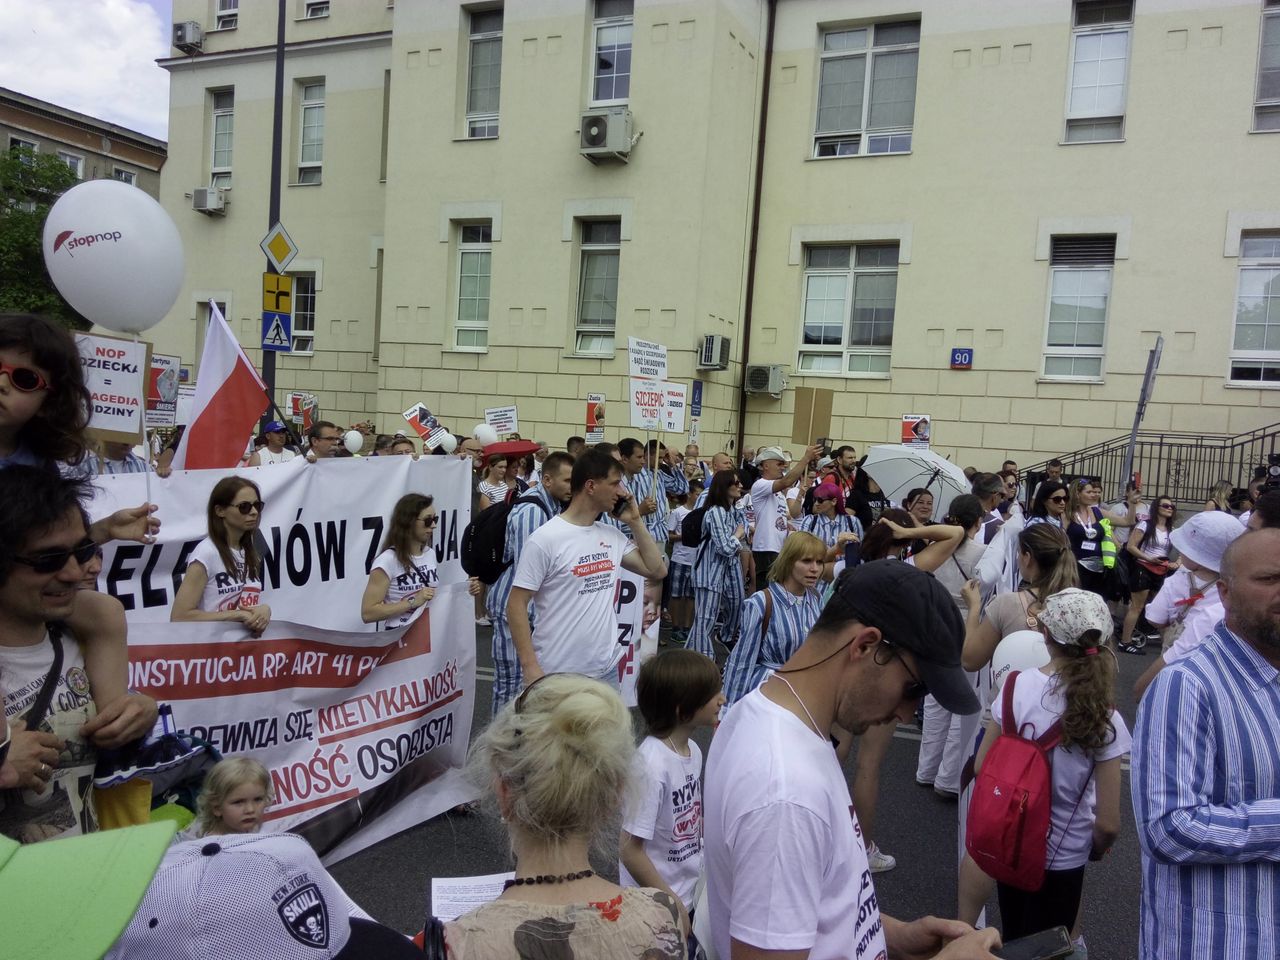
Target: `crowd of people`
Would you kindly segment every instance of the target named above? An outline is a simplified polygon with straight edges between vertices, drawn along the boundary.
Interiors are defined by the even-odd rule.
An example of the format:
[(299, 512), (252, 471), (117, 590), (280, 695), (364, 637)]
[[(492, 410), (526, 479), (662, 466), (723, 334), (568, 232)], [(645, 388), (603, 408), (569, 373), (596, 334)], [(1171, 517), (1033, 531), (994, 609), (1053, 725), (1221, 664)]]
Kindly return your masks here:
[[(273, 796), (268, 772), (250, 757), (226, 757), (206, 775), (193, 821), (179, 836), (110, 957), (178, 957), (214, 900), (228, 915), (215, 956), (270, 955), (280, 933), (338, 956), (452, 956), (991, 958), (1004, 941), (1063, 926), (1075, 958), (1086, 954), (1082, 907), (1086, 866), (1104, 857), (1121, 830), (1122, 758), (1131, 757), (1131, 800), (1144, 862), (1140, 933), (1143, 960), (1274, 955), (1280, 946), (1276, 856), (1280, 841), (1280, 490), (1251, 489), (1245, 507), (1229, 484), (1184, 520), (1171, 496), (1146, 498), (1135, 483), (1109, 507), (1095, 478), (1066, 476), (1060, 461), (1029, 485), (1013, 461), (970, 476), (970, 492), (945, 496), (937, 486), (884, 491), (852, 447), (760, 448), (741, 458), (631, 438), (591, 445), (573, 436), (562, 453), (539, 441), (456, 439), (453, 447), (472, 464), (472, 524), (497, 524), (497, 565), (468, 577), (478, 624), (492, 626), (492, 719), (473, 742), (469, 770), (509, 831), (516, 871), (499, 898), (453, 921), (429, 920), (413, 942), (376, 925), (337, 887), (302, 840), (259, 833)], [(6, 732), (0, 745), (0, 834), (24, 844), (92, 833), (120, 822), (111, 764), (156, 727), (158, 704), (127, 688), (127, 628), (119, 602), (92, 590), (102, 542), (153, 539), (159, 523), (148, 503), (89, 523), (91, 477), (134, 470), (132, 451), (86, 444), (87, 398), (73, 341), (40, 318), (0, 316), (0, 677)], [(921, 725), (916, 782), (955, 804), (959, 871), (955, 918), (895, 919), (881, 910), (873, 878), (897, 863), (876, 841), (881, 768), (899, 722)], [(252, 478), (233, 474), (215, 484), (206, 507), (207, 537), (192, 553), (171, 608), (172, 621), (224, 620), (260, 636), (272, 619), (255, 537), (265, 503)], [(360, 604), (363, 621), (394, 630), (430, 609), (438, 584), (433, 496), (409, 491), (395, 505)], [(635, 694), (646, 735), (638, 745), (621, 695), (615, 599), (621, 569), (661, 589), (669, 619), (663, 649), (640, 664)], [(244, 460), (254, 466), (342, 455), (345, 431), (327, 420), (312, 424), (302, 450), (277, 420)], [(1142, 655), (1156, 654), (1132, 694), (1140, 703), (1132, 736), (1118, 709), (1117, 652)], [(410, 437), (377, 435), (372, 455), (423, 455)], [(978, 927), (994, 893), (1002, 928)], [(602, 858), (616, 858), (618, 883), (597, 872)], [(715, 728), (705, 762), (695, 732)], [(237, 897), (239, 883), (267, 890), (264, 897)], [(1009, 773), (1018, 750), (1037, 760)]]

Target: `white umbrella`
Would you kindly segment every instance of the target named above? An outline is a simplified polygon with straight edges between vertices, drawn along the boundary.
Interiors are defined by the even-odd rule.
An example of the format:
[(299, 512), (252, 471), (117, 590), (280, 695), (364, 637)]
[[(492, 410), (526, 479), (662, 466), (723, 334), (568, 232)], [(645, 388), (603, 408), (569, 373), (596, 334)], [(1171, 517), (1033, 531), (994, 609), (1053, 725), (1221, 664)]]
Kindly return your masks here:
[(928, 449), (892, 444), (872, 445), (861, 468), (877, 483), (887, 498), (902, 503), (913, 488), (928, 488), (934, 497), (933, 519), (937, 521), (947, 513), (953, 499), (957, 496), (971, 492), (971, 484), (961, 468)]

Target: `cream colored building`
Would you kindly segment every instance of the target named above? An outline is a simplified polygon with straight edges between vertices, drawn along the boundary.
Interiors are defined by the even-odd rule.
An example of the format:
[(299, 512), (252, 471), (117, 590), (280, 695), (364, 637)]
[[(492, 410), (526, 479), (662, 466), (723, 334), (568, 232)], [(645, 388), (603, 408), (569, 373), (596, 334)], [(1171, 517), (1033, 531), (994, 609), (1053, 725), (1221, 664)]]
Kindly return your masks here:
[[(299, 2), (287, 32), (282, 219), (302, 252), (290, 268), (314, 283), (312, 353), (280, 358), (279, 392), (309, 388), (341, 423), (376, 412), (381, 430), (401, 427), (400, 411), (421, 402), (463, 432), (489, 407), (518, 402), (521, 432), (557, 443), (582, 429), (587, 392), (607, 394), (609, 439), (627, 435), (627, 336), (666, 343), (672, 379), (704, 381), (703, 450), (789, 438), (796, 385), (836, 390), (832, 437), (859, 446), (897, 440), (903, 413), (932, 414), (934, 448), (983, 466), (1009, 455), (1025, 463), (1127, 431), (1149, 349), (1161, 333), (1166, 347), (1145, 427), (1227, 433), (1274, 422), (1280, 388), (1280, 203), (1274, 189), (1280, 134), (1280, 2), (1051, 0), (989, 2), (856, 0), (521, 0), (505, 4), (428, 0)], [(189, 283), (172, 317), (156, 329), (157, 348), (195, 360), (200, 300), (224, 299), (245, 343), (256, 343), (270, 151), (274, 18), (262, 4), (239, 1), (234, 28), (205, 32), (202, 54), (172, 60), (170, 155), (161, 195), (187, 240)], [(780, 397), (752, 393), (739, 416), (744, 364), (779, 365), (788, 382)], [(225, 217), (192, 212), (187, 194), (231, 173)], [(175, 0), (175, 19), (215, 27), (229, 0)], [(728, 339), (727, 369), (699, 371), (696, 354), (706, 334)], [(229, 172), (217, 144), (230, 89), (234, 129)], [(972, 351), (972, 370), (950, 370), (955, 348)], [(768, 116), (758, 192), (756, 155), (762, 116)]]

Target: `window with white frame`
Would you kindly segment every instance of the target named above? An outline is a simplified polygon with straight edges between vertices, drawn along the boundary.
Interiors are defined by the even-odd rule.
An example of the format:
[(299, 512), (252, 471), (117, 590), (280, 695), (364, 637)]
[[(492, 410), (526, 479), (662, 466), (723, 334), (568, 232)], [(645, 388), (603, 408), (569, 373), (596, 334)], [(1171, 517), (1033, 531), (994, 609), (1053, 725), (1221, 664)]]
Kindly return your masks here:
[(1230, 364), (1230, 381), (1251, 384), (1280, 384), (1280, 231), (1242, 235), (1239, 256), (1239, 273)]
[(82, 156), (65, 151), (59, 150), (57, 153), (58, 158), (64, 162), (76, 177), (78, 179), (83, 179), (84, 159)]
[(1115, 254), (1115, 235), (1066, 235), (1051, 237), (1050, 262), (1050, 287), (1043, 375), (1047, 378), (1098, 380), (1102, 377), (1105, 340)]
[(818, 158), (907, 152), (911, 150), (919, 53), (920, 21), (895, 21), (848, 29), (823, 31), (813, 156)]
[(238, 10), (239, 0), (218, 0), (215, 24), (217, 30), (235, 29), (238, 25)]
[(304, 81), (301, 85), (300, 122), (300, 150), (297, 182), (304, 184), (317, 184), (321, 182), (324, 144), (325, 112), (325, 81), (321, 80)]
[(1256, 100), (1254, 115), (1254, 131), (1280, 131), (1280, 0), (1266, 0), (1262, 19)]
[(616, 323), (621, 231), (621, 221), (617, 219), (585, 220), (580, 222), (580, 252), (581, 258), (575, 347), (577, 353), (613, 355)]
[(870, 243), (853, 245), (805, 247), (805, 262), (803, 316), (797, 371), (808, 374), (884, 376), (890, 372), (899, 254), (898, 243)]
[(38, 145), (36, 142), (14, 136), (9, 136), (9, 151), (11, 155), (19, 157), (24, 164), (29, 165), (34, 165), (34, 160), (31, 156), (22, 154), (22, 150), (28, 150), (33, 154), (38, 152)]
[(458, 349), (486, 350), (488, 346), (488, 323), (489, 319), (492, 241), (491, 221), (460, 225), (458, 236), (458, 290), (455, 344)]
[(329, 0), (306, 0), (304, 11), (304, 18), (309, 19), (327, 17), (330, 12), (330, 4)]
[(234, 91), (230, 90), (211, 91), (211, 173), (210, 182), (213, 187), (230, 188), (232, 180), (232, 165), (234, 122)]
[(594, 0), (594, 61), (592, 81), (591, 105), (623, 104), (628, 101), (631, 74), (632, 42), (634, 19), (634, 0)]
[(316, 325), (316, 289), (314, 273), (294, 273), (293, 278), (292, 352), (296, 354), (313, 354)]
[(112, 173), (112, 178), (131, 185), (136, 185), (136, 173), (119, 167), (114, 167)]
[(1128, 62), (1132, 29), (1132, 0), (1076, 0), (1073, 13), (1072, 53), (1065, 136), (1065, 142), (1114, 141), (1124, 139), (1124, 127)]
[(498, 136), (501, 75), (503, 10), (499, 8), (471, 12), (466, 111), (467, 137), (477, 139), (494, 138)]

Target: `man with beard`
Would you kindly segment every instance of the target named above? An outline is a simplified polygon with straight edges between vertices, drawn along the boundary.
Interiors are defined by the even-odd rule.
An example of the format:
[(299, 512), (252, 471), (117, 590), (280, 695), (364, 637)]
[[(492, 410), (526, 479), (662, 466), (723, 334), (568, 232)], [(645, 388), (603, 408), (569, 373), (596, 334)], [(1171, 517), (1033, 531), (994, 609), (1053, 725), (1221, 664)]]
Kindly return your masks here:
[(930, 575), (901, 562), (880, 559), (843, 573), (830, 600), (796, 653), (764, 683), (732, 706), (711, 745), (705, 781), (704, 829), (711, 936), (721, 958), (793, 958), (873, 960), (887, 956), (989, 959), (1000, 940), (995, 930), (973, 931), (966, 923), (929, 917), (906, 923), (881, 914), (864, 843), (832, 737), (834, 730), (862, 734), (875, 725), (909, 720), (927, 691), (953, 713), (974, 713), (980, 708), (959, 663), (965, 628), (947, 591)]
[(1132, 751), (1131, 791), (1143, 854), (1140, 955), (1143, 960), (1189, 960), (1193, 957), (1274, 957), (1280, 947), (1280, 753), (1280, 597), (1280, 530), (1263, 528), (1235, 539), (1222, 558), (1218, 588), (1227, 615), (1191, 654), (1161, 670), (1139, 707)]

